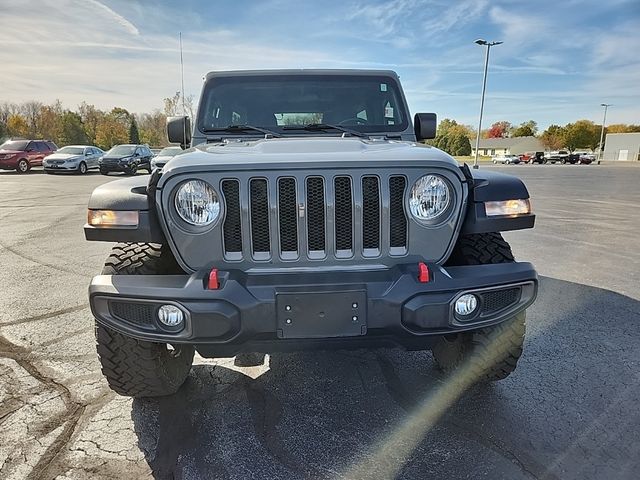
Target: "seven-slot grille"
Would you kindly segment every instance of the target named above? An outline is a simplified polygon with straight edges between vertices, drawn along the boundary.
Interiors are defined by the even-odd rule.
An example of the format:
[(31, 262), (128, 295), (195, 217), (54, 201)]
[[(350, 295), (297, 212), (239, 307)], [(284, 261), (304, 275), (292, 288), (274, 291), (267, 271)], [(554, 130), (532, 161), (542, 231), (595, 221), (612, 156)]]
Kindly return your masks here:
[[(251, 259), (256, 260), (269, 260), (275, 257), (284, 260), (339, 258), (349, 259), (357, 256), (374, 258), (384, 254), (402, 256), (407, 251), (407, 221), (404, 198), (406, 187), (406, 177), (399, 175), (382, 176), (368, 175), (357, 176), (347, 175), (328, 176), (312, 175), (305, 177), (282, 176), (274, 180), (261, 177), (224, 179), (220, 185), (226, 208), (222, 229), (225, 258), (231, 260)], [(248, 235), (248, 240), (243, 241), (243, 235)]]

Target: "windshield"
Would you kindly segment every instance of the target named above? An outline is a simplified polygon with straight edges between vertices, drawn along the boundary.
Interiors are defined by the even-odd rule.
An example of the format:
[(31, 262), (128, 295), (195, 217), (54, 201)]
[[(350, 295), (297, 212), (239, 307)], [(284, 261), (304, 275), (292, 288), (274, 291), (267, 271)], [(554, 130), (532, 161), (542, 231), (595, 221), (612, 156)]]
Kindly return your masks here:
[[(223, 77), (210, 79), (205, 87), (199, 115), (200, 122), (198, 126), (203, 132), (214, 131), (236, 125), (249, 125), (292, 134), (292, 130), (285, 127), (315, 124), (329, 124), (345, 126), (361, 132), (375, 132), (402, 131), (408, 127), (408, 116), (396, 81), (392, 77), (363, 75), (285, 75)], [(303, 131), (297, 130), (295, 134), (313, 133), (317, 135), (318, 130)], [(339, 131), (327, 129), (326, 134), (339, 135)]]
[(158, 153), (158, 156), (174, 156), (183, 151), (181, 147), (167, 147), (163, 149)]
[(134, 152), (136, 147), (132, 145), (119, 145), (114, 147), (106, 154), (109, 155), (132, 155)]
[(12, 150), (21, 151), (25, 150), (25, 149), (29, 142), (28, 140), (9, 140), (0, 145), (0, 149)]
[(84, 153), (84, 149), (81, 147), (64, 147), (60, 149), (55, 153), (66, 154), (82, 155)]

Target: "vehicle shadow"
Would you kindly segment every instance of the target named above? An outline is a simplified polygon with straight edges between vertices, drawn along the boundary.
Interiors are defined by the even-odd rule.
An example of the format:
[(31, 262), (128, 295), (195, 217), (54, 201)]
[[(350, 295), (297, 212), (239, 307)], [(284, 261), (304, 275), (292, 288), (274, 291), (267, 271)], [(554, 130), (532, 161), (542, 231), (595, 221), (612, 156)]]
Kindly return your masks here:
[[(529, 312), (526, 348), (516, 372), (504, 381), (459, 392), (449, 378), (437, 372), (429, 352), (406, 352), (395, 350), (316, 352), (271, 355), (267, 367), (236, 368), (230, 360), (195, 366), (185, 385), (173, 396), (157, 399), (136, 399), (131, 413), (138, 444), (156, 478), (219, 479), (456, 478), (633, 478), (640, 465), (640, 449), (636, 437), (640, 424), (637, 402), (640, 392), (637, 362), (640, 357), (640, 301), (607, 290), (550, 278), (542, 278), (539, 299)], [(438, 393), (445, 391), (450, 401), (443, 415), (430, 424)]]

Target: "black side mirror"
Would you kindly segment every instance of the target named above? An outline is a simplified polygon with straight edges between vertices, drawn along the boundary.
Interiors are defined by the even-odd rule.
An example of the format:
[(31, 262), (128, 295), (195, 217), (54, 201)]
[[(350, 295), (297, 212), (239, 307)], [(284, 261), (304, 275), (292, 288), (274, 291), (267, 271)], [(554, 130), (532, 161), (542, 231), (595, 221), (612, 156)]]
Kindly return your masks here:
[(188, 148), (191, 142), (191, 131), (190, 118), (186, 116), (167, 117), (167, 132), (169, 143), (178, 143), (183, 149)]
[(416, 137), (417, 141), (435, 138), (436, 134), (437, 124), (437, 117), (435, 113), (416, 113), (414, 119), (414, 130)]

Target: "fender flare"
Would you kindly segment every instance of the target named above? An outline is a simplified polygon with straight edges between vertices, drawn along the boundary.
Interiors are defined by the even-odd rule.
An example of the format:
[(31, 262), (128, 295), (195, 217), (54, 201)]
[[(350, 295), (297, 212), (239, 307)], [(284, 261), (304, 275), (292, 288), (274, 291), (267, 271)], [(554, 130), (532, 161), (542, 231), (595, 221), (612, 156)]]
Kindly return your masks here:
[(535, 223), (535, 214), (530, 214), (513, 217), (487, 217), (485, 207), (485, 201), (502, 201), (518, 199), (530, 199), (529, 193), (523, 182), (515, 176), (487, 170), (472, 170), (466, 164), (461, 168), (469, 184), (469, 195), (468, 206), (460, 234), (486, 233), (533, 228)]

